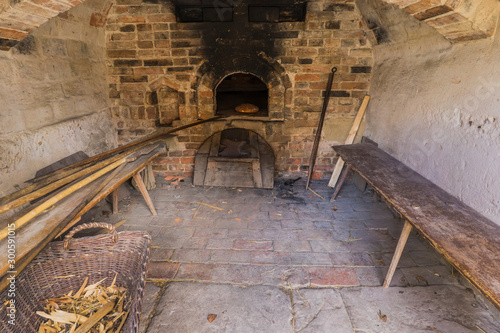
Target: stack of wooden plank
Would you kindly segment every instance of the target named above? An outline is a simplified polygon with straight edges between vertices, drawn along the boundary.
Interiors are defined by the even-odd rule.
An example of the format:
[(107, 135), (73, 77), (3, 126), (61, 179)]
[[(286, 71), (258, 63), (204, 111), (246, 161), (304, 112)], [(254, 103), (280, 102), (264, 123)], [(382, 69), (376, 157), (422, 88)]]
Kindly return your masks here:
[[(0, 199), (0, 214), (18, 210), (14, 215), (0, 222), (0, 248), (7, 249), (9, 244), (15, 251), (15, 256), (0, 256), (0, 275), (4, 277), (0, 282), (0, 292), (8, 285), (7, 271), (19, 273), (50, 241), (67, 230), (79, 221), (82, 215), (107, 196), (113, 192), (123, 183), (132, 177), (142, 183), (140, 177), (136, 178), (142, 169), (162, 152), (161, 143), (174, 132), (220, 118), (215, 117), (166, 131), (158, 131), (144, 138), (120, 147), (89, 158), (30, 181), (32, 184), (23, 189), (8, 195)], [(43, 198), (32, 205), (28, 203)], [(148, 202), (153, 212), (154, 207)]]

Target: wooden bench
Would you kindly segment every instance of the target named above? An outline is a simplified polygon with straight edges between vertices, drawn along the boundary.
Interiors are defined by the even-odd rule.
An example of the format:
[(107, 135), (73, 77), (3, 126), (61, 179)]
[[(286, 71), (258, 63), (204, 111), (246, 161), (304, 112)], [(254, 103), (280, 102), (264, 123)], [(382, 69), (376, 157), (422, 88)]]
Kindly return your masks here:
[(338, 146), (332, 147), (345, 162), (347, 166), (337, 186), (334, 196), (336, 196), (349, 171), (354, 170), (362, 177), (389, 203), (402, 214), (405, 220), (404, 226), (399, 240), (383, 286), (388, 287), (412, 228), (418, 230), (432, 245), (441, 254), (496, 306), (500, 309), (500, 226), (489, 220), (456, 198), (372, 144), (363, 144)]

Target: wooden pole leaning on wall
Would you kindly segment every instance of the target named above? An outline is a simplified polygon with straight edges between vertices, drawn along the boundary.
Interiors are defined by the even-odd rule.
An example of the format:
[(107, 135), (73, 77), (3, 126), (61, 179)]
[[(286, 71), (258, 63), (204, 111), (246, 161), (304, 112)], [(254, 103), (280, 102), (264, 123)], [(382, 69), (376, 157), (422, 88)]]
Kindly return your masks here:
[(334, 75), (338, 68), (333, 67), (329, 76), (325, 93), (324, 101), (320, 118), (316, 133), (315, 139), (312, 150), (309, 162), (309, 167), (307, 180), (306, 185), (306, 189), (309, 188), (310, 181), (312, 177), (316, 159), (324, 121), (329, 101), (330, 97), (330, 94), (333, 82)]
[(195, 126), (216, 120), (223, 118), (226, 116), (218, 116), (203, 120), (201, 120), (191, 123), (175, 128), (167, 130), (160, 130), (153, 133), (141, 139), (132, 142), (114, 149), (104, 152), (68, 166), (55, 171), (47, 175), (26, 181), (32, 183), (38, 182), (46, 178), (62, 172), (67, 170), (75, 168), (101, 160), (107, 157), (123, 151), (129, 148), (134, 147), (143, 143), (146, 143), (156, 139), (160, 139), (173, 133)]
[[(356, 136), (370, 99), (370, 96), (366, 95), (364, 98), (358, 112), (351, 129), (345, 142), (346, 145), (353, 143)], [(339, 157), (335, 166), (330, 180), (328, 184), (329, 187), (334, 187), (337, 183), (344, 165), (344, 161)]]
[[(93, 181), (102, 176), (110, 171), (115, 169), (126, 161), (126, 157), (125, 157), (113, 163), (71, 186), (66, 189), (60, 193), (52, 197), (35, 208), (15, 221), (13, 223), (17, 229), (62, 199)], [(8, 227), (0, 231), (0, 239), (7, 237), (9, 231)]]
[(136, 151), (175, 132), (208, 122), (222, 118), (223, 117), (219, 116), (208, 119), (195, 122), (166, 131), (162, 130), (144, 138), (114, 149), (73, 164), (55, 171), (47, 175), (30, 180), (33, 184), (25, 188), (0, 198), (0, 214), (18, 207), (49, 193), (56, 189), (92, 172), (100, 169), (120, 159), (124, 156)]
[[(43, 239), (41, 243), (29, 251), (27, 255), (16, 261), (16, 269), (17, 275), (22, 272), (31, 261), (65, 228), (79, 213), (94, 197), (98, 195), (101, 190), (125, 167), (126, 163), (124, 163), (111, 172), (96, 189), (91, 192), (76, 208), (53, 229)], [(11, 283), (8, 279), (9, 275), (5, 275), (0, 281), (0, 293)]]

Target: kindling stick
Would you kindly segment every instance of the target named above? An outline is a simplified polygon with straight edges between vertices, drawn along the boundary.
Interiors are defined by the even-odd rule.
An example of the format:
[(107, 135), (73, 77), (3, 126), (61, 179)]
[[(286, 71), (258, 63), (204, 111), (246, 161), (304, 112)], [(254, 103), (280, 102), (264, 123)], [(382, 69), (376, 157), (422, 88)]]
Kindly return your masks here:
[(314, 143), (309, 162), (308, 179), (307, 177), (306, 189), (309, 188), (310, 181), (312, 176), (315, 163), (320, 140), (321, 136), (322, 129), (326, 113), (330, 97), (330, 94), (332, 86), (334, 75), (338, 68), (333, 67), (329, 76), (326, 89), (324, 101), (322, 109)]

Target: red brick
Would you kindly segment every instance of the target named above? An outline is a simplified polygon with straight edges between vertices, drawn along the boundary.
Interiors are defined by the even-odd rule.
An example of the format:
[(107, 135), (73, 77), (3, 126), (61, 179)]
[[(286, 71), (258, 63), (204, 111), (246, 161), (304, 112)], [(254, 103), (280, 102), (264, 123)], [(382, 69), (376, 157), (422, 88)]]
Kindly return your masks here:
[(341, 87), (341, 89), (345, 89), (349, 90), (353, 89), (358, 90), (367, 90), (368, 88), (368, 83), (364, 82), (342, 82)]
[(194, 164), (195, 158), (193, 157), (191, 158), (181, 158), (181, 163), (184, 164)]
[(117, 22), (120, 23), (145, 23), (146, 21), (145, 17), (143, 16), (134, 16), (130, 15), (132, 16), (122, 16), (117, 19)]
[(241, 250), (261, 250), (268, 251), (273, 250), (273, 248), (272, 241), (257, 241), (239, 240), (235, 240), (234, 245), (234, 249)]
[(152, 261), (149, 263), (147, 277), (151, 279), (173, 279), (175, 276), (180, 265), (179, 263), (175, 263), (162, 261), (163, 262), (157, 261)]
[(295, 76), (295, 80), (296, 82), (307, 81), (321, 81), (321, 74), (298, 74), (296, 75)]
[(210, 90), (208, 91), (203, 91), (199, 92), (199, 96), (202, 97), (209, 97), (209, 98), (214, 96), (213, 93), (214, 92)]
[(8, 39), (21, 40), (25, 38), (29, 33), (29, 32), (22, 31), (18, 31), (4, 28), (0, 28), (0, 37), (3, 38)]
[(163, 157), (155, 159), (155, 163), (160, 164), (178, 164), (180, 160), (179, 158), (175, 158), (169, 157), (170, 158)]
[(318, 286), (355, 286), (359, 285), (359, 280), (354, 270), (349, 268), (329, 267), (308, 267), (309, 276), (311, 285)]
[(211, 280), (212, 272), (215, 265), (209, 264), (195, 264), (187, 263), (185, 264), (181, 264), (177, 273), (175, 277), (177, 281), (178, 280), (193, 280), (198, 281), (200, 280), (207, 281)]

